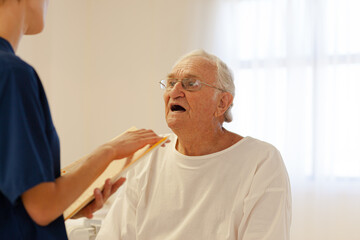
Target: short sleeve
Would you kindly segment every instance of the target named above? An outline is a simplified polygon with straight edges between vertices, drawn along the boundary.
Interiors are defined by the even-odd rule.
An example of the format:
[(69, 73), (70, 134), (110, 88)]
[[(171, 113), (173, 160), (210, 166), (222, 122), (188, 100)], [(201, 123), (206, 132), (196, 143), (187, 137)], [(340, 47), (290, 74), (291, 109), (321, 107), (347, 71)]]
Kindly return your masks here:
[(51, 147), (59, 145), (57, 135), (53, 125), (48, 123), (49, 122), (47, 101), (40, 82), (36, 73), (31, 67), (20, 67), (11, 69), (0, 74), (0, 176), (0, 190), (13, 205), (22, 193), (40, 183), (54, 180), (54, 153)]

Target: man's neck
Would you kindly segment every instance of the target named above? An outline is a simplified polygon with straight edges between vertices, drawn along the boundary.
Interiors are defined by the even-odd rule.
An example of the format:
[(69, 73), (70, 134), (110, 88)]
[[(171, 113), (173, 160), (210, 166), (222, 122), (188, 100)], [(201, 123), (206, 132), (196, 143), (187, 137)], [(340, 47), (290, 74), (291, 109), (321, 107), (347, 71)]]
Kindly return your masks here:
[(181, 153), (185, 155), (192, 156), (198, 156), (205, 155), (217, 152), (225, 149), (229, 147), (237, 142), (243, 138), (238, 135), (228, 131), (222, 127), (215, 129), (211, 129), (204, 131), (195, 130), (193, 131), (177, 131), (176, 134), (178, 136), (178, 140), (176, 144), (176, 149)]

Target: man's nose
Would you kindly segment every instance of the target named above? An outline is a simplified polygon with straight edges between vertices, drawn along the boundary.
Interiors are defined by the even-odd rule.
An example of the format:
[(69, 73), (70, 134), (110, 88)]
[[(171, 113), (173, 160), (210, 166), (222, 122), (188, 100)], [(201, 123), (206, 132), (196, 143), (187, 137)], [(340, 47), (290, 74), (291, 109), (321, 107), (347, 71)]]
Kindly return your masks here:
[(174, 86), (171, 90), (170, 88), (169, 95), (171, 98), (175, 98), (180, 96), (184, 96), (184, 92), (185, 90), (182, 85), (182, 82), (180, 81), (178, 81)]

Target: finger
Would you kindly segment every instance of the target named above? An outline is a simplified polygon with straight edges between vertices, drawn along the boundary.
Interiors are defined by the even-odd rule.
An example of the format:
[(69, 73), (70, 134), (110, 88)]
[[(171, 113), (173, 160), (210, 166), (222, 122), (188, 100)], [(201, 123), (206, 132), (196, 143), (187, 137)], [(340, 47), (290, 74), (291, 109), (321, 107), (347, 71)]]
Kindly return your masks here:
[(138, 129), (140, 130), (130, 131), (128, 132), (131, 133), (132, 133), (136, 135), (148, 135), (157, 136), (153, 130), (143, 129)]
[(93, 218), (93, 215), (90, 211), (88, 215), (86, 215), (86, 218), (91, 219)]
[(154, 144), (158, 142), (163, 138), (161, 137), (155, 136), (157, 137), (145, 137), (141, 139), (144, 141), (145, 145), (148, 144)]
[(112, 186), (111, 191), (111, 195), (118, 190), (119, 187), (123, 185), (123, 184), (126, 180), (126, 178), (121, 178), (115, 182)]
[(103, 197), (101, 192), (100, 189), (96, 188), (94, 191), (95, 200), (94, 203), (94, 209), (93, 207), (92, 212), (94, 212), (102, 207), (104, 203)]
[(92, 214), (94, 210), (92, 209), (96, 208), (93, 206), (95, 206), (95, 202), (94, 200), (84, 208), (82, 210), (82, 215), (87, 218), (91, 219), (93, 216), (93, 214)]
[(138, 139), (143, 138), (162, 138), (153, 132), (151, 131), (145, 131), (147, 132), (137, 133), (134, 137), (140, 138)]
[(139, 131), (135, 132), (143, 137), (159, 137), (154, 131), (149, 129), (150, 130), (144, 129), (140, 129), (142, 130), (137, 130)]
[(105, 181), (104, 188), (102, 194), (102, 195), (104, 202), (105, 202), (107, 198), (111, 195), (111, 190), (112, 186), (111, 181), (112, 180), (108, 179)]
[[(131, 142), (137, 143), (142, 146), (138, 146), (140, 147), (144, 146), (148, 144), (153, 144), (161, 140), (163, 138), (159, 136), (152, 132), (145, 132), (143, 133), (139, 133), (132, 135), (134, 136), (129, 135), (124, 138), (129, 140), (126, 140), (129, 142), (130, 139), (130, 143)], [(120, 138), (120, 139), (125, 140), (121, 138)]]
[(151, 133), (155, 134), (155, 132), (153, 130), (149, 129), (140, 129), (135, 132), (142, 133)]
[(75, 219), (83, 217), (90, 218), (90, 220), (93, 216), (93, 214), (92, 213), (97, 210), (95, 210), (96, 208), (95, 199), (94, 199), (83, 208), (77, 213), (73, 216), (70, 218)]
[(161, 147), (165, 147), (166, 145), (167, 144), (171, 142), (170, 138), (169, 140), (168, 138), (161, 146)]
[[(140, 149), (144, 147), (149, 144), (149, 145), (153, 145), (160, 141), (163, 138), (159, 137), (145, 137), (138, 139), (139, 146), (138, 144), (137, 149)], [(134, 153), (136, 151), (135, 149)]]

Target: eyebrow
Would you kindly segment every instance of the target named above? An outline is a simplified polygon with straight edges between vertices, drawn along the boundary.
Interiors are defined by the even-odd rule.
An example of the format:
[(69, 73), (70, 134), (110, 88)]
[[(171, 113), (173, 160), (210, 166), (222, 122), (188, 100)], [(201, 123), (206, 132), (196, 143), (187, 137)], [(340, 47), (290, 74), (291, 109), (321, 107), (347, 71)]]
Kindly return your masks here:
[[(186, 74), (184, 78), (196, 78), (196, 79), (200, 77), (197, 76), (192, 74), (187, 74), (187, 76)], [(167, 78), (175, 78), (175, 74), (171, 73), (167, 75)]]

